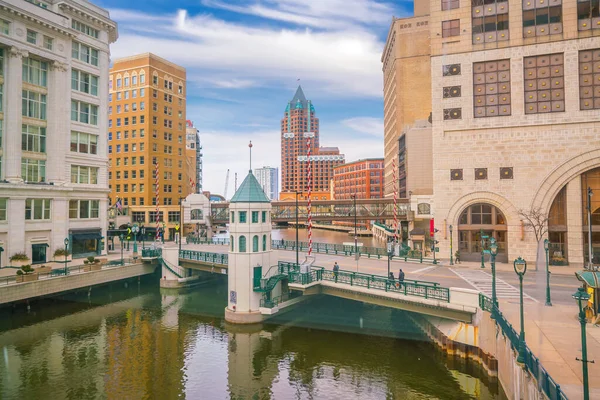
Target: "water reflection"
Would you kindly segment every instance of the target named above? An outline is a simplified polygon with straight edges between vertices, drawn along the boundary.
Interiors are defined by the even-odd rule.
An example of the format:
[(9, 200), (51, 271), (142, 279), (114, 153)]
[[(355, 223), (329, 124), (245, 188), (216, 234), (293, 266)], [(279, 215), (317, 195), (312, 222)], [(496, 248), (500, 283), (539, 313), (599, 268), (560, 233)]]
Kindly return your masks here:
[[(354, 242), (354, 236), (344, 232), (326, 230), (313, 228), (312, 233), (313, 242), (317, 242), (341, 244), (345, 242), (352, 243)], [(272, 229), (272, 239), (280, 240), (281, 239), (295, 241), (295, 228), (291, 227), (290, 228)], [(384, 247), (384, 243), (376, 240), (372, 237), (359, 237), (358, 241), (367, 247)], [(308, 241), (307, 234), (307, 230), (304, 228), (299, 228), (299, 241)]]
[(474, 398), (491, 399), (501, 398), (495, 387), (463, 365), (453, 365), (433, 347), (403, 313), (334, 298), (316, 298), (262, 326), (244, 327), (226, 325), (222, 319), (227, 294), (225, 282), (211, 287), (191, 289), (184, 293), (158, 291), (155, 281), (135, 287), (124, 288), (120, 286), (108, 288), (112, 293), (87, 299), (78, 297), (37, 303), (32, 306), (33, 312), (2, 310), (0, 340), (3, 356), (0, 366), (0, 399), (141, 399), (148, 398), (167, 399), (188, 398), (193, 399), (382, 398), (415, 399), (419, 398), (460, 399)]

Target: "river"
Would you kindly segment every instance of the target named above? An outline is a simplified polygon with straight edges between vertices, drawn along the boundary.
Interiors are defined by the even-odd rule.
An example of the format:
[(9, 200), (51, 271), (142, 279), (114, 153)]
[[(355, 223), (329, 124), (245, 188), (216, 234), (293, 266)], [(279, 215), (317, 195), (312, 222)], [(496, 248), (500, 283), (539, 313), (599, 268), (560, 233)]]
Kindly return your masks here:
[(222, 278), (207, 286), (175, 292), (159, 290), (156, 276), (139, 282), (133, 281), (95, 288), (89, 297), (84, 293), (32, 302), (29, 312), (24, 305), (0, 310), (0, 347), (3, 353), (0, 362), (0, 399), (11, 399), (229, 399), (505, 399), (496, 382), (490, 381), (478, 366), (448, 357), (437, 350), (407, 317), (405, 313), (336, 298), (317, 298), (258, 327), (231, 326), (223, 321), (223, 310), (226, 305), (227, 285)]
[[(334, 231), (312, 228), (312, 236), (313, 242), (319, 242), (340, 244), (344, 242), (354, 243), (354, 236), (347, 233), (346, 232)], [(272, 239), (282, 239), (295, 241), (295, 228), (289, 227), (290, 228), (272, 229)], [(385, 247), (385, 243), (376, 240), (372, 237), (358, 237), (358, 242), (367, 247)], [(307, 229), (303, 228), (299, 228), (299, 241), (308, 241), (307, 234)]]

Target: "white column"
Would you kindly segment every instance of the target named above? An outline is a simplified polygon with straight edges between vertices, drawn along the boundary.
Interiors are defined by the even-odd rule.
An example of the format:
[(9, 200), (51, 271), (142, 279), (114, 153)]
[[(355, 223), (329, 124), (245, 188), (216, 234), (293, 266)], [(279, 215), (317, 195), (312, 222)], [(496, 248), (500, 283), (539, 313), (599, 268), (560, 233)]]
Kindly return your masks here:
[(71, 180), (67, 177), (66, 156), (69, 152), (70, 140), (69, 119), (70, 121), (70, 104), (69, 100), (70, 86), (67, 86), (70, 80), (66, 80), (68, 68), (66, 64), (55, 61), (50, 64), (51, 75), (48, 80), (47, 129), (46, 151), (47, 155), (46, 168), (46, 176), (47, 182), (54, 183), (65, 183)]
[(25, 196), (19, 197), (12, 196), (8, 201), (7, 209), (8, 217), (8, 245), (4, 247), (7, 254), (7, 259), (17, 252), (26, 252), (31, 259), (31, 249), (25, 248)]
[(582, 198), (582, 192), (581, 177), (577, 176), (567, 184), (566, 202), (567, 212), (567, 242), (568, 260), (571, 265), (575, 264), (579, 264), (583, 265), (584, 260), (583, 247), (583, 224), (582, 215), (583, 211)]
[(4, 117), (5, 128), (3, 156), (4, 160), (5, 175), (5, 179), (11, 183), (22, 183), (21, 172), (21, 132), (22, 110), (22, 58), (28, 56), (28, 52), (12, 46), (8, 52), (7, 73), (5, 79), (5, 95), (7, 99)]

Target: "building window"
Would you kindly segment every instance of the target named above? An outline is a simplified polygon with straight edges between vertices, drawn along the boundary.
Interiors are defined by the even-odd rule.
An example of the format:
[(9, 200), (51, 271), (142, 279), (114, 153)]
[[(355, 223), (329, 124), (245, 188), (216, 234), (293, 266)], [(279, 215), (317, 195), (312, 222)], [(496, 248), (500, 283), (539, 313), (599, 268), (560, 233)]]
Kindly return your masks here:
[(450, 172), (450, 176), (451, 180), (463, 180), (463, 170), (461, 169), (451, 169)]
[(53, 38), (47, 36), (43, 36), (43, 47), (47, 49), (48, 50), (53, 50)]
[(74, 41), (72, 44), (72, 58), (94, 66), (98, 66), (98, 50), (90, 47), (78, 42)]
[(259, 221), (259, 212), (257, 211), (252, 211), (252, 223), (258, 223)]
[(95, 135), (86, 133), (71, 131), (71, 140), (70, 151), (75, 152), (87, 154), (97, 154), (98, 135)]
[[(72, 100), (71, 103), (71, 120), (82, 123), (94, 125), (98, 125), (98, 106), (83, 102)], [(117, 126), (119, 126), (119, 119), (117, 119)]]
[(25, 220), (50, 220), (51, 216), (51, 199), (26, 199), (25, 210)]
[(10, 22), (3, 19), (0, 19), (0, 32), (6, 35), (9, 35), (10, 29)]
[(450, 109), (445, 109), (443, 110), (444, 120), (462, 119), (462, 109), (460, 108), (452, 108)]
[(72, 90), (74, 90), (96, 96), (98, 95), (98, 77), (78, 70), (72, 69), (72, 77), (71, 81), (72, 85)]
[(444, 65), (443, 68), (443, 76), (454, 76), (461, 75), (461, 65), (459, 64), (452, 64), (448, 65)]
[(500, 179), (513, 179), (513, 168), (511, 167), (501, 167), (500, 170)]
[(25, 82), (33, 85), (47, 87), (48, 63), (34, 59), (28, 58), (24, 58), (22, 64), (23, 83)]
[(22, 124), (22, 150), (26, 151), (42, 153), (46, 153), (46, 128), (42, 127), (28, 125)]
[(472, 261), (479, 260), (483, 250), (489, 249), (490, 239), (495, 238), (498, 245), (498, 259), (502, 262), (507, 262), (507, 227), (506, 220), (502, 212), (491, 204), (479, 203), (468, 207), (461, 213), (458, 221), (459, 249), (461, 253), (461, 260), (468, 260)]
[(26, 182), (45, 182), (45, 160), (36, 160), (32, 159), (22, 158), (21, 163), (21, 178)]
[(544, 36), (562, 33), (562, 0), (555, 0), (546, 2), (539, 0), (523, 0), (523, 37), (529, 37)]
[(600, 29), (600, 17), (599, 4), (598, 0), (578, 0), (577, 4), (578, 12), (578, 28), (580, 31), (589, 30)]
[(239, 242), (238, 251), (242, 253), (245, 253), (246, 251), (246, 237), (242, 235), (242, 236), (239, 237)]
[(563, 53), (558, 54), (544, 55), (524, 58), (524, 79), (525, 113), (529, 114), (555, 112), (561, 112), (565, 111), (564, 92), (564, 66)]
[(37, 43), (37, 32), (27, 29), (27, 41), (28, 43), (36, 45)]
[(246, 223), (246, 219), (247, 213), (246, 211), (240, 211), (239, 214), (239, 223)]
[(580, 106), (581, 110), (600, 109), (600, 47), (599, 49), (580, 51), (579, 54), (579, 80)]
[(444, 87), (443, 90), (443, 96), (444, 98), (448, 98), (461, 97), (461, 86), (452, 86), (448, 87)]
[(472, 34), (473, 44), (481, 44), (491, 42), (501, 41), (509, 39), (509, 17), (508, 13), (509, 9), (507, 0), (472, 0)]
[(80, 184), (98, 184), (98, 168), (94, 167), (84, 166), (71, 165), (71, 183)]
[(72, 19), (72, 28), (89, 36), (98, 39), (99, 37), (99, 30), (93, 28), (88, 25), (85, 24), (76, 20)]
[[(162, 212), (158, 211), (159, 212), (151, 211), (149, 214), (149, 221), (150, 223), (161, 222), (162, 218)], [(156, 198), (153, 198), (153, 203), (155, 203)], [(142, 205), (142, 202), (139, 204)]]
[(262, 240), (262, 251), (267, 251), (267, 235), (263, 235)]
[(446, 38), (447, 37), (459, 36), (460, 34), (460, 22), (459, 18), (454, 20), (442, 21), (442, 37)]
[(0, 198), (0, 221), (6, 221), (7, 219), (7, 199), (5, 198)]
[(230, 221), (230, 223), (235, 223), (235, 212), (232, 211), (230, 214), (231, 214)]
[(480, 62), (473, 64), (473, 81), (474, 86), (473, 90), (474, 96), (474, 114), (475, 118), (503, 116), (511, 115), (511, 100), (510, 69), (510, 60), (499, 60), (495, 61)]
[(180, 212), (178, 211), (168, 211), (168, 222), (179, 222), (180, 220)]
[(441, 7), (442, 11), (450, 10), (459, 8), (459, 0), (441, 0)]
[(99, 200), (69, 200), (69, 219), (82, 219), (99, 218)]
[(431, 211), (431, 209), (430, 204), (426, 203), (419, 203), (417, 207), (417, 214), (422, 215), (430, 215)]
[(487, 168), (476, 168), (475, 171), (475, 180), (487, 180)]
[(258, 252), (259, 250), (259, 239), (258, 235), (254, 235), (253, 238), (253, 252)]
[(266, 211), (262, 211), (262, 223), (266, 223), (267, 221), (265, 220), (267, 220), (266, 216), (267, 218), (267, 213)]
[(46, 95), (26, 90), (22, 90), (22, 115), (26, 117), (39, 119), (46, 120)]

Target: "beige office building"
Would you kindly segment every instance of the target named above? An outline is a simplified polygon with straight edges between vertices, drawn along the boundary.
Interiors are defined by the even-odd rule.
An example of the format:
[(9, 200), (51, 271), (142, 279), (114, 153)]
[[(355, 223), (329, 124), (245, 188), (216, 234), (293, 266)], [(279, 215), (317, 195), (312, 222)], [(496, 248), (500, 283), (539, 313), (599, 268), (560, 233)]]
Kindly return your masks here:
[(600, 21), (592, 2), (532, 1), (473, 1), (438, 0), (430, 2), (431, 78), (434, 208), (441, 258), (450, 256), (450, 226), (453, 226), (453, 251), (460, 250), (461, 260), (479, 260), (482, 246), (481, 234), (495, 238), (499, 245), (499, 261), (510, 262), (521, 255), (532, 263), (536, 257), (536, 239), (522, 214), (537, 210), (548, 218), (550, 264), (581, 265), (588, 262), (590, 250), (588, 245), (587, 188), (591, 189), (592, 258), (596, 264), (600, 257)]

